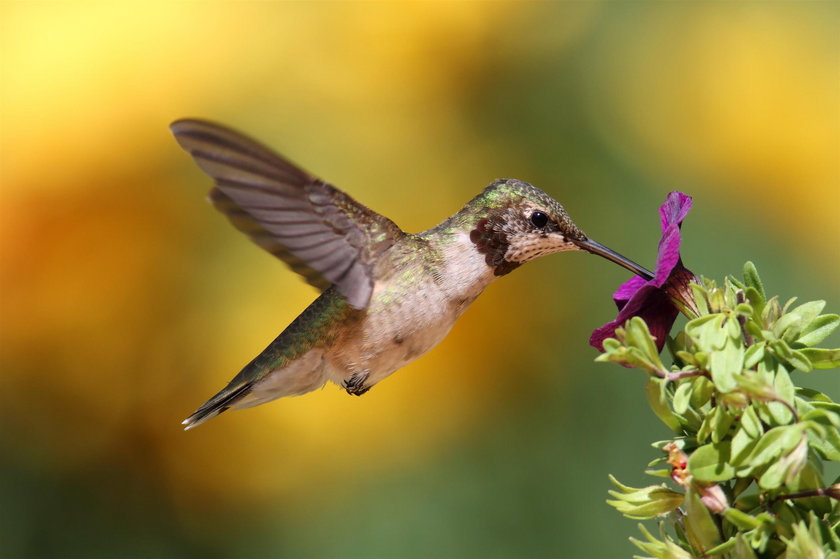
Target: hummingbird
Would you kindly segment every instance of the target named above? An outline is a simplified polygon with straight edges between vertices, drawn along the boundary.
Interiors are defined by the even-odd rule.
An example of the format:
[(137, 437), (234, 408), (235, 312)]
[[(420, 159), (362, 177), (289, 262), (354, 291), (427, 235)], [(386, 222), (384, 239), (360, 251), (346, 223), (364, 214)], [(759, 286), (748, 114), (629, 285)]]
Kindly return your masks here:
[(238, 230), (303, 276), (308, 283), (323, 291), (293, 322), (222, 389), (182, 422), (188, 430), (228, 409), (248, 408), (283, 397), (308, 393), (332, 381), (352, 395), (362, 395), (380, 381), (438, 345), (465, 310), (489, 284), (527, 262), (560, 251), (584, 251), (602, 256), (649, 280), (654, 276), (650, 271), (593, 240), (573, 223), (563, 206), (539, 188), (517, 179), (496, 179), (456, 213), (431, 229), (414, 234), (404, 232), (393, 221), (367, 208), (337, 188), (298, 167), (269, 148), (229, 128), (204, 120), (182, 119), (169, 126), (178, 143), (215, 182), (208, 198)]

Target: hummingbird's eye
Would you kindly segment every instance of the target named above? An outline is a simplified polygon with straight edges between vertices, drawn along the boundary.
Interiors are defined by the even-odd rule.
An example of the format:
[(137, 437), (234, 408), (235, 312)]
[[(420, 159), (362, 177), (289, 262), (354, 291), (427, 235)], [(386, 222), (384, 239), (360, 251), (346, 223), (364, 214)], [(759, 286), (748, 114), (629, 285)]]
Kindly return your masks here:
[(548, 216), (544, 213), (540, 211), (534, 211), (530, 216), (530, 220), (533, 226), (540, 229), (544, 228), (548, 221)]

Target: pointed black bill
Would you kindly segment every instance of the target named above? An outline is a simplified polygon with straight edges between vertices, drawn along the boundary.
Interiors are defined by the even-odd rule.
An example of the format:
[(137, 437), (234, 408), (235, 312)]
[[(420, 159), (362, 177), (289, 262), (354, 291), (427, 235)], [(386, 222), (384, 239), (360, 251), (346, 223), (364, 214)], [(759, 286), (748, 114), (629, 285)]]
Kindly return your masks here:
[(586, 239), (574, 242), (578, 247), (591, 253), (599, 255), (624, 267), (637, 275), (649, 280), (653, 279), (654, 275), (652, 272), (610, 249), (591, 239)]

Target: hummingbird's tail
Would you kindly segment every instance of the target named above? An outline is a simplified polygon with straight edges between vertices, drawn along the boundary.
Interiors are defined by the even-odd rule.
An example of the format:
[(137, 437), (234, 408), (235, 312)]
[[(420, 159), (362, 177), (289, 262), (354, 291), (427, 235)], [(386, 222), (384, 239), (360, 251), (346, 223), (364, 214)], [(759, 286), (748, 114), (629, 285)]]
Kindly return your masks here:
[(328, 381), (324, 351), (320, 348), (312, 349), (290, 361), (277, 358), (275, 346), (288, 347), (289, 340), (282, 333), (271, 345), (247, 365), (231, 380), (229, 384), (182, 422), (188, 430), (219, 414), (228, 409), (242, 409), (262, 404), (283, 397), (305, 394), (323, 386)]
[(212, 418), (221, 413), (249, 394), (253, 386), (254, 382), (247, 382), (234, 386), (229, 385), (201, 406), (195, 412), (182, 422), (185, 427), (185, 431), (191, 429)]

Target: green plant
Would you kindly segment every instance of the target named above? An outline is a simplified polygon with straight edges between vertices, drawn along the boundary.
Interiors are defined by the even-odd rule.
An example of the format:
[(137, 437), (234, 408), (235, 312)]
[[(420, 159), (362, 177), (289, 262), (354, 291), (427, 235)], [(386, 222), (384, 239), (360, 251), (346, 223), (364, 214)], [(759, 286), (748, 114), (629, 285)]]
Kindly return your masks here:
[(816, 559), (840, 557), (840, 478), (828, 483), (823, 478), (825, 461), (840, 462), (840, 406), (826, 394), (796, 385), (791, 374), (840, 367), (840, 350), (816, 347), (840, 325), (838, 314), (823, 314), (824, 300), (795, 305), (795, 298), (782, 305), (776, 297), (768, 298), (753, 263), (745, 264), (743, 281), (729, 276), (721, 286), (706, 278), (691, 283), (681, 309), (691, 318), (680, 333), (666, 341), (674, 364), (664, 365), (655, 339), (644, 320), (636, 315), (614, 331), (615, 337), (604, 339), (598, 361), (612, 362), (644, 370), (648, 375), (645, 394), (653, 411), (675, 436), (652, 444), (658, 453), (645, 473), (671, 481), (642, 488), (627, 487), (611, 477), (615, 488), (608, 503), (630, 519), (660, 519), (656, 535), (640, 525), (644, 539), (631, 539), (647, 556), (662, 559), (686, 559), (695, 557)]

